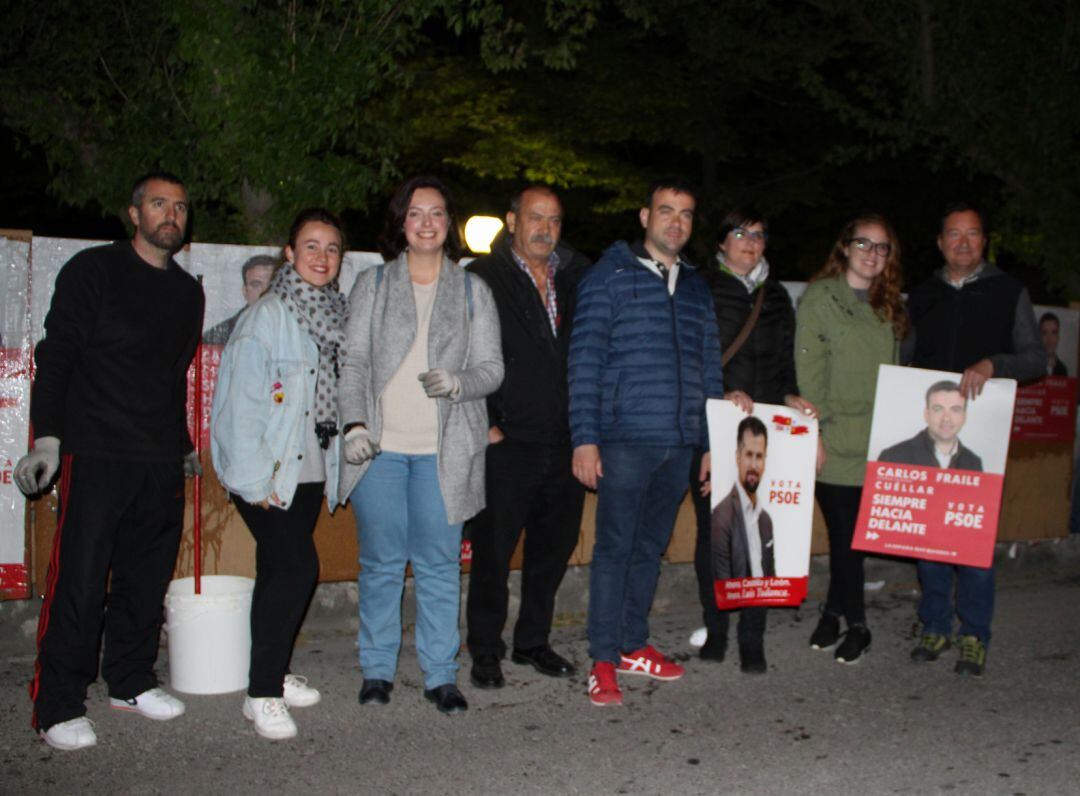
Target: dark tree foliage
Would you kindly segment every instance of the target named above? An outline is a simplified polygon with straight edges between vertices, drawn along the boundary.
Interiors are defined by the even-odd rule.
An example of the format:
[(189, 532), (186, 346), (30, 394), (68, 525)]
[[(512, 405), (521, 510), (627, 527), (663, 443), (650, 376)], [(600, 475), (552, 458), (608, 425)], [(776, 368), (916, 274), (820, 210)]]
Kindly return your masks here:
[(392, 185), (405, 174), (434, 170), (446, 176), (467, 212), (504, 212), (506, 199), (524, 180), (550, 183), (565, 197), (568, 237), (592, 255), (613, 239), (638, 235), (636, 212), (646, 182), (663, 172), (684, 174), (701, 187), (693, 254), (710, 257), (720, 216), (734, 205), (756, 205), (773, 220), (769, 256), (781, 278), (802, 278), (817, 269), (839, 227), (858, 211), (879, 210), (900, 228), (910, 283), (939, 263), (934, 241), (940, 205), (957, 197), (982, 204), (995, 220), (994, 253), (1039, 275), (1037, 298), (1071, 294), (1078, 240), (1080, 95), (1076, 1), (1044, 0), (1019, 8), (1002, 0), (963, 0), (945, 5), (924, 0), (817, 0), (779, 3), (762, 0), (670, 0), (662, 5), (638, 0), (177, 0), (171, 4), (58, 0), (8, 12), (0, 52), (0, 113), (15, 142), (47, 164), (49, 191), (71, 207), (114, 215), (123, 207), (130, 177), (155, 166), (183, 174), (196, 201), (198, 238), (248, 242), (277, 240), (297, 207), (319, 202), (344, 210), (360, 241), (371, 239)]

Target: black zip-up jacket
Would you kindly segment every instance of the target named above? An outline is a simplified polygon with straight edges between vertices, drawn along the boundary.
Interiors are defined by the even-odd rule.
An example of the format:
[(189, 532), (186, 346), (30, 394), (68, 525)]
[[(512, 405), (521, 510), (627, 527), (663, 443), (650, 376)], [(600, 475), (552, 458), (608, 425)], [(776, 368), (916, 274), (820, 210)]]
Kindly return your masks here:
[(510, 236), (504, 233), (493, 244), (491, 254), (479, 257), (466, 267), (469, 271), (482, 278), (492, 291), (499, 314), (505, 372), (501, 387), (487, 398), (490, 424), (498, 427), (508, 439), (522, 442), (560, 444), (569, 442), (566, 368), (578, 280), (591, 263), (582, 255), (562, 243), (556, 249), (560, 260), (555, 279), (559, 323), (558, 336), (553, 335), (544, 303), (529, 278), (514, 261), (510, 248)]
[(1045, 375), (1046, 353), (1041, 344), (1032, 306), (1027, 290), (1020, 282), (991, 264), (986, 264), (978, 277), (958, 289), (947, 283), (943, 268), (911, 291), (907, 304), (913, 330), (904, 348), (914, 351), (911, 364), (917, 367), (947, 371), (960, 372), (988, 357), (994, 365), (994, 377), (1013, 378), (1023, 382)]
[(200, 336), (205, 299), (199, 283), (171, 259), (163, 270), (140, 259), (129, 240), (79, 251), (59, 272), (45, 323), (45, 336), (35, 350), (36, 374), (32, 391), (31, 418), (35, 437), (58, 436), (63, 453), (146, 461), (178, 461), (193, 448), (186, 426), (187, 372)]
[(752, 295), (738, 278), (719, 270), (712, 270), (705, 274), (714, 300), (722, 351), (727, 351), (749, 318), (760, 290), (766, 291), (760, 316), (746, 341), (723, 369), (724, 390), (742, 390), (756, 402), (783, 405), (785, 396), (791, 394), (798, 395), (794, 358), (795, 315), (789, 295), (781, 283), (769, 278)]

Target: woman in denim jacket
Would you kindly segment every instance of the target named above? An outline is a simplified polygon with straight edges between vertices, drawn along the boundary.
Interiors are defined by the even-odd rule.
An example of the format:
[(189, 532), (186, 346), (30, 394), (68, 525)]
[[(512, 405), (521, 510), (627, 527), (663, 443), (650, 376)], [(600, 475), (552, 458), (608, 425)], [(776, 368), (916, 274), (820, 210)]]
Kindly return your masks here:
[(498, 317), (489, 288), (454, 263), (461, 249), (446, 186), (434, 177), (417, 177), (402, 184), (391, 201), (382, 247), (388, 262), (361, 274), (351, 292), (339, 393), (339, 411), (345, 436), (340, 498), (351, 499), (358, 526), (360, 555), (359, 656), (364, 678), (359, 697), (361, 704), (388, 703), (401, 641), (401, 599), (406, 563), (412, 563), (417, 606), (416, 647), (424, 679), (425, 696), (443, 713), (463, 712), (468, 705), (456, 686), (460, 584), (459, 560), (462, 524), (484, 507), (484, 466), (489, 424), (484, 398), (498, 387), (504, 375)]
[(288, 670), (294, 642), (318, 578), (318, 559), (312, 535), (325, 493), (332, 511), (336, 505), (340, 445), (337, 433), (336, 379), (346, 305), (337, 283), (345, 242), (340, 222), (331, 212), (315, 207), (301, 212), (292, 225), (282, 264), (273, 277), (267, 293), (240, 318), (222, 354), (212, 413), (212, 452), (215, 469), (256, 541), (256, 576), (251, 615), (252, 644), (248, 691), (242, 714), (253, 722), (257, 733), (272, 740), (293, 737), (298, 730), (288, 708), (312, 705), (320, 700), (319, 692)]

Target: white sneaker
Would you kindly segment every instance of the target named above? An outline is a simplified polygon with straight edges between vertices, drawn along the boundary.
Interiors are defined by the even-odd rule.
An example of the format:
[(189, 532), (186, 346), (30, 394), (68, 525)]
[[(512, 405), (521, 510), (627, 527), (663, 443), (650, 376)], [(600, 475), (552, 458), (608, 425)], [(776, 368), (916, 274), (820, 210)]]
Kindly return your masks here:
[(185, 711), (185, 706), (183, 702), (159, 688), (152, 688), (130, 699), (110, 698), (110, 706), (114, 709), (133, 712), (154, 720), (169, 720), (182, 715)]
[(82, 716), (70, 720), (55, 724), (46, 731), (39, 731), (40, 736), (50, 746), (59, 750), (70, 751), (95, 746), (97, 742), (97, 737), (94, 731), (92, 721)]
[(703, 647), (708, 637), (708, 630), (704, 626), (695, 630), (691, 635), (689, 639), (689, 645), (696, 648)]
[(297, 735), (297, 727), (289, 712), (288, 706), (284, 698), (253, 698), (246, 695), (242, 711), (245, 718), (254, 722), (254, 729), (260, 736), (273, 740), (289, 739)]
[(321, 696), (318, 690), (308, 685), (308, 681), (306, 677), (286, 673), (284, 680), (283, 689), (283, 698), (289, 708), (304, 707), (312, 706), (320, 702)]

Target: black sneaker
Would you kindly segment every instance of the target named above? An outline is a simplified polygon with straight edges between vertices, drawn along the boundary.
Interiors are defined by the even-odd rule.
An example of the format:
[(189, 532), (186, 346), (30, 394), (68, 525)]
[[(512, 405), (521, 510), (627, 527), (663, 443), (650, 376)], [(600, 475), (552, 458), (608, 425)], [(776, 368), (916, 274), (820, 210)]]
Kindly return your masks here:
[(723, 662), (726, 656), (727, 644), (727, 638), (716, 634), (709, 634), (703, 646), (700, 648), (699, 655), (701, 659), (716, 662)]
[(739, 644), (740, 665), (741, 671), (748, 674), (765, 674), (767, 671), (767, 665), (762, 642)]
[(921, 637), (918, 646), (913, 649), (910, 654), (912, 661), (917, 662), (929, 662), (936, 661), (944, 651), (950, 647), (950, 641), (948, 637), (939, 634), (929, 633), (924, 633)]
[(959, 658), (953, 671), (962, 676), (973, 676), (978, 677), (982, 676), (985, 666), (986, 648), (982, 641), (976, 636), (971, 635), (959, 636), (957, 642), (960, 651)]
[(835, 659), (840, 663), (849, 664), (857, 663), (864, 653), (869, 650), (872, 636), (869, 630), (863, 625), (858, 624), (850, 626), (844, 636), (844, 640), (839, 646), (834, 654)]
[(823, 611), (816, 628), (810, 638), (810, 648), (816, 650), (825, 650), (830, 649), (836, 645), (840, 637), (840, 626), (839, 617), (827, 611)]

